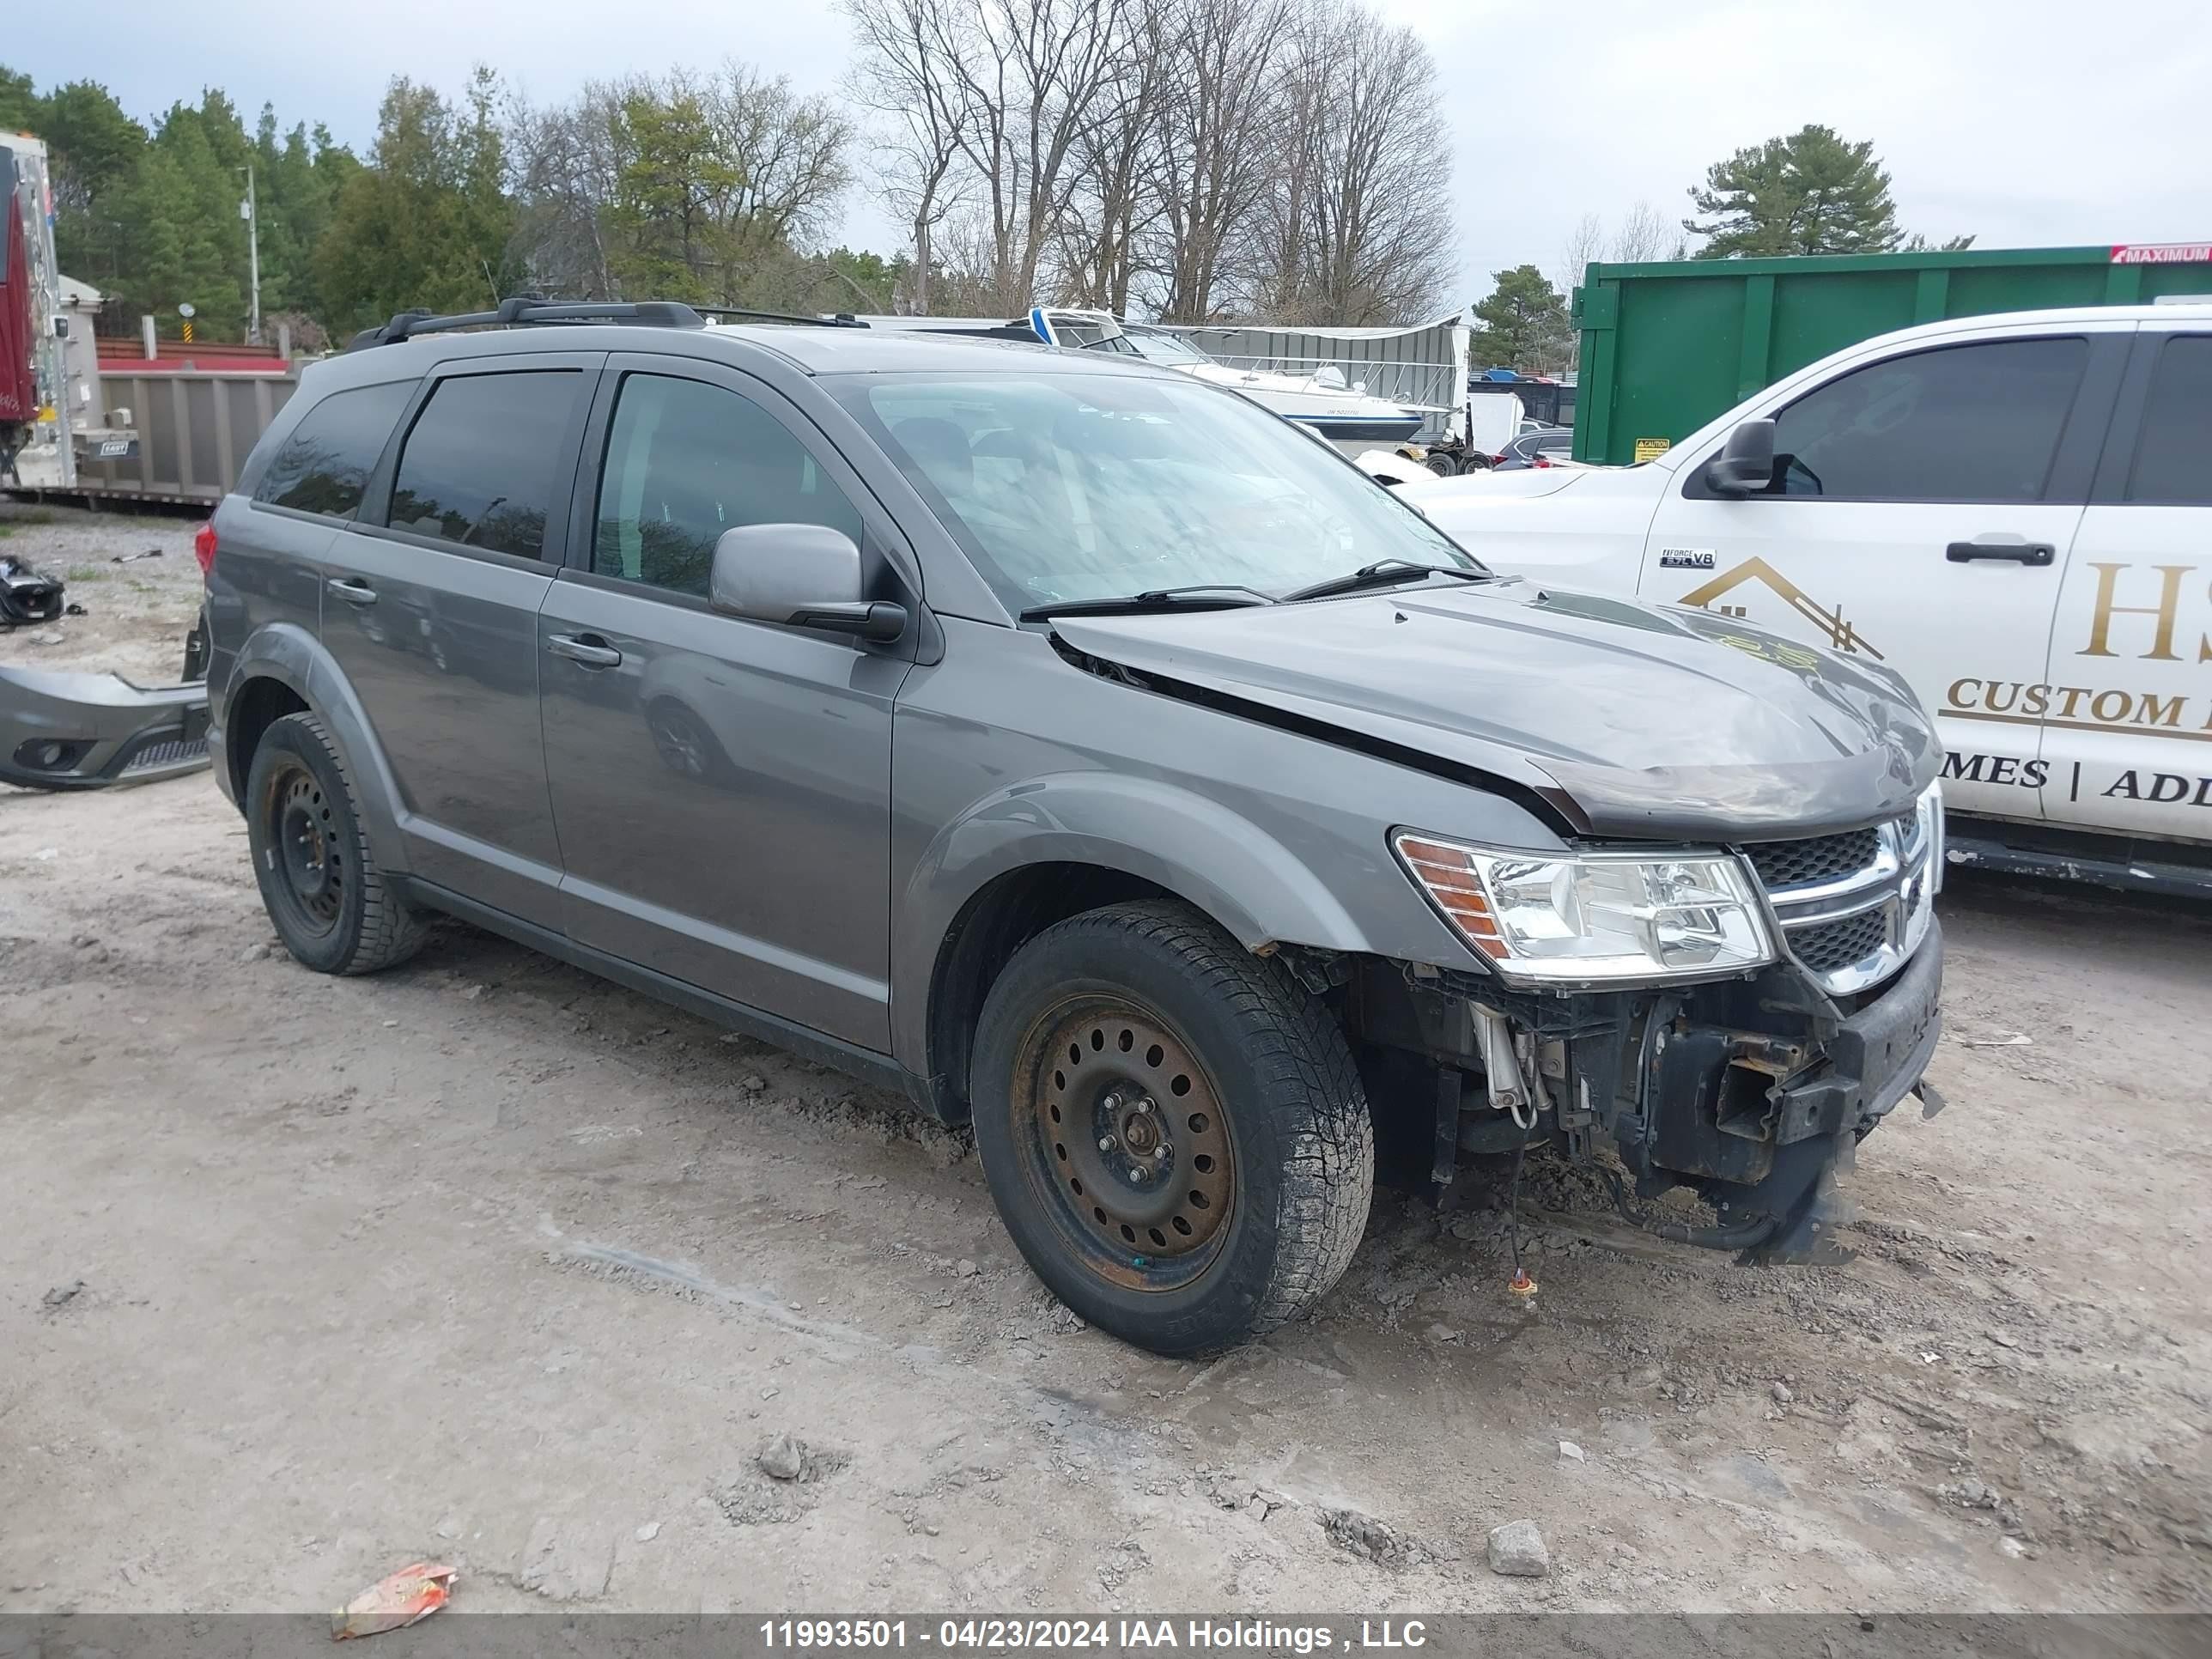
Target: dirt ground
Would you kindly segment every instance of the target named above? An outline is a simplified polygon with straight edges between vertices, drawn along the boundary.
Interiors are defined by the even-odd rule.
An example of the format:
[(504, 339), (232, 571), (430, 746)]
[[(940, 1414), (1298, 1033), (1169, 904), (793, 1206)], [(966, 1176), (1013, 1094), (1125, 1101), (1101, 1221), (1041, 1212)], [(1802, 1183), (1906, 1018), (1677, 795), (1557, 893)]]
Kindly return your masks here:
[[(1079, 1326), (1029, 1275), (994, 1220), (971, 1148), (892, 1099), (471, 930), (450, 927), (409, 967), (362, 981), (315, 977), (272, 947), (234, 814), (205, 775), (99, 795), (0, 797), (0, 1611), (326, 1609), (402, 1563), (441, 1556), (461, 1569), (455, 1607), (882, 1610), (2212, 1609), (2212, 910), (1954, 878), (1947, 898), (1949, 1030), (1933, 1072), (1951, 1104), (1933, 1121), (1901, 1109), (1862, 1152), (1851, 1267), (1770, 1270), (1629, 1238), (1553, 1169), (1531, 1164), (1533, 1302), (1510, 1299), (1505, 1211), (1483, 1196), (1452, 1213), (1384, 1194), (1352, 1270), (1311, 1320), (1208, 1364), (1159, 1361)], [(19, 530), (10, 545), (58, 564), (159, 543), (166, 554), (81, 588), (118, 652), (174, 640), (190, 613), (189, 584), (133, 617), (106, 596), (190, 568), (188, 522), (76, 520)], [(1485, 1534), (1516, 1518), (1541, 1528), (1549, 1577), (1493, 1576)], [(0, 636), (0, 661), (62, 650)]]
[(28, 505), (0, 496), (0, 556), (21, 558), (65, 582), (65, 602), (82, 606), (87, 614), (0, 635), (0, 663), (73, 670), (107, 670), (146, 685), (175, 684), (181, 670), (184, 637), (198, 610), (202, 577), (191, 547), (199, 517), (164, 509), (129, 515), (88, 514), (68, 507)]

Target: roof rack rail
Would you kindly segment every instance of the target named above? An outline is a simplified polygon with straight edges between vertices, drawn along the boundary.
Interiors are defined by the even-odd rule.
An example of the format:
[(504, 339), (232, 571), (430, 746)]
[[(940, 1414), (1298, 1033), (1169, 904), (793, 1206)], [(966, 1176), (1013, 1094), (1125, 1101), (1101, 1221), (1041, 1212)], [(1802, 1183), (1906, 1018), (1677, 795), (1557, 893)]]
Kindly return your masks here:
[(518, 296), (502, 300), (494, 311), (438, 316), (419, 308), (398, 313), (382, 326), (361, 331), (349, 343), (347, 350), (401, 342), (418, 335), (476, 327), (546, 325), (590, 321), (627, 322), (652, 326), (693, 328), (705, 326), (705, 319), (690, 306), (672, 301), (611, 302), (550, 301), (531, 296)]
[(852, 313), (841, 313), (830, 316), (811, 316), (741, 307), (708, 306), (704, 313), (708, 321), (731, 319), (824, 327), (866, 328), (870, 325)]

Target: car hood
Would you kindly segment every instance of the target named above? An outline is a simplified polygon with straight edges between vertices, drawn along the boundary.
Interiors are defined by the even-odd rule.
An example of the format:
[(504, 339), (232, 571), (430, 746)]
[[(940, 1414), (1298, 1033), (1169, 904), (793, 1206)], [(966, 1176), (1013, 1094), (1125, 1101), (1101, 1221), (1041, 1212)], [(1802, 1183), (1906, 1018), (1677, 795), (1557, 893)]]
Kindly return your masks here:
[(1407, 486), (1404, 493), (1408, 499), (1419, 499), (1430, 505), (1481, 500), (1528, 499), (1554, 495), (1595, 470), (1577, 465), (1554, 465), (1540, 468), (1526, 466), (1498, 470), (1481, 469), (1447, 479), (1432, 475)]
[(1462, 776), (1472, 770), (1540, 798), (1575, 833), (1608, 837), (1735, 842), (1825, 834), (1905, 812), (1936, 775), (1941, 754), (1931, 722), (1902, 678), (1887, 669), (1802, 646), (1730, 619), (1507, 580), (1457, 586), (1434, 585), (1336, 599), (1202, 612), (1056, 620), (1054, 631), (1077, 652), (1127, 668), (1168, 694), (1195, 696), (1238, 713)]

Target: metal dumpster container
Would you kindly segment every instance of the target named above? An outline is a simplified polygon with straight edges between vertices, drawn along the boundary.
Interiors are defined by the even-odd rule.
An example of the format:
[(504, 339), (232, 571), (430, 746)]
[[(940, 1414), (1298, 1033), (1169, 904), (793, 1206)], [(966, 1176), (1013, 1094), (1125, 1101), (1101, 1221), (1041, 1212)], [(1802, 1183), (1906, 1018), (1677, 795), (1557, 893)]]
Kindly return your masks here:
[(1953, 318), (2042, 307), (2146, 303), (2167, 296), (2212, 295), (2212, 243), (2200, 243), (1591, 264), (1573, 300), (1581, 343), (1574, 459), (1617, 465), (1650, 458), (1772, 382), (1843, 347), (1895, 329)]

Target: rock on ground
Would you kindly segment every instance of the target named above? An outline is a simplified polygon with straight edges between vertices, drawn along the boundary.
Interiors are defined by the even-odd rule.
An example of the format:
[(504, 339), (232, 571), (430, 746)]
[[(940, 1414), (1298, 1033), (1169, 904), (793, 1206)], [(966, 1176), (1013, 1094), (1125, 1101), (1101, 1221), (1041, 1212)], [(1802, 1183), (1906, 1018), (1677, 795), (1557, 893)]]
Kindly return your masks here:
[(1548, 1552), (1540, 1529), (1533, 1521), (1517, 1520), (1491, 1529), (1486, 1541), (1490, 1570), (1501, 1576), (1538, 1577), (1547, 1576), (1551, 1568)]

